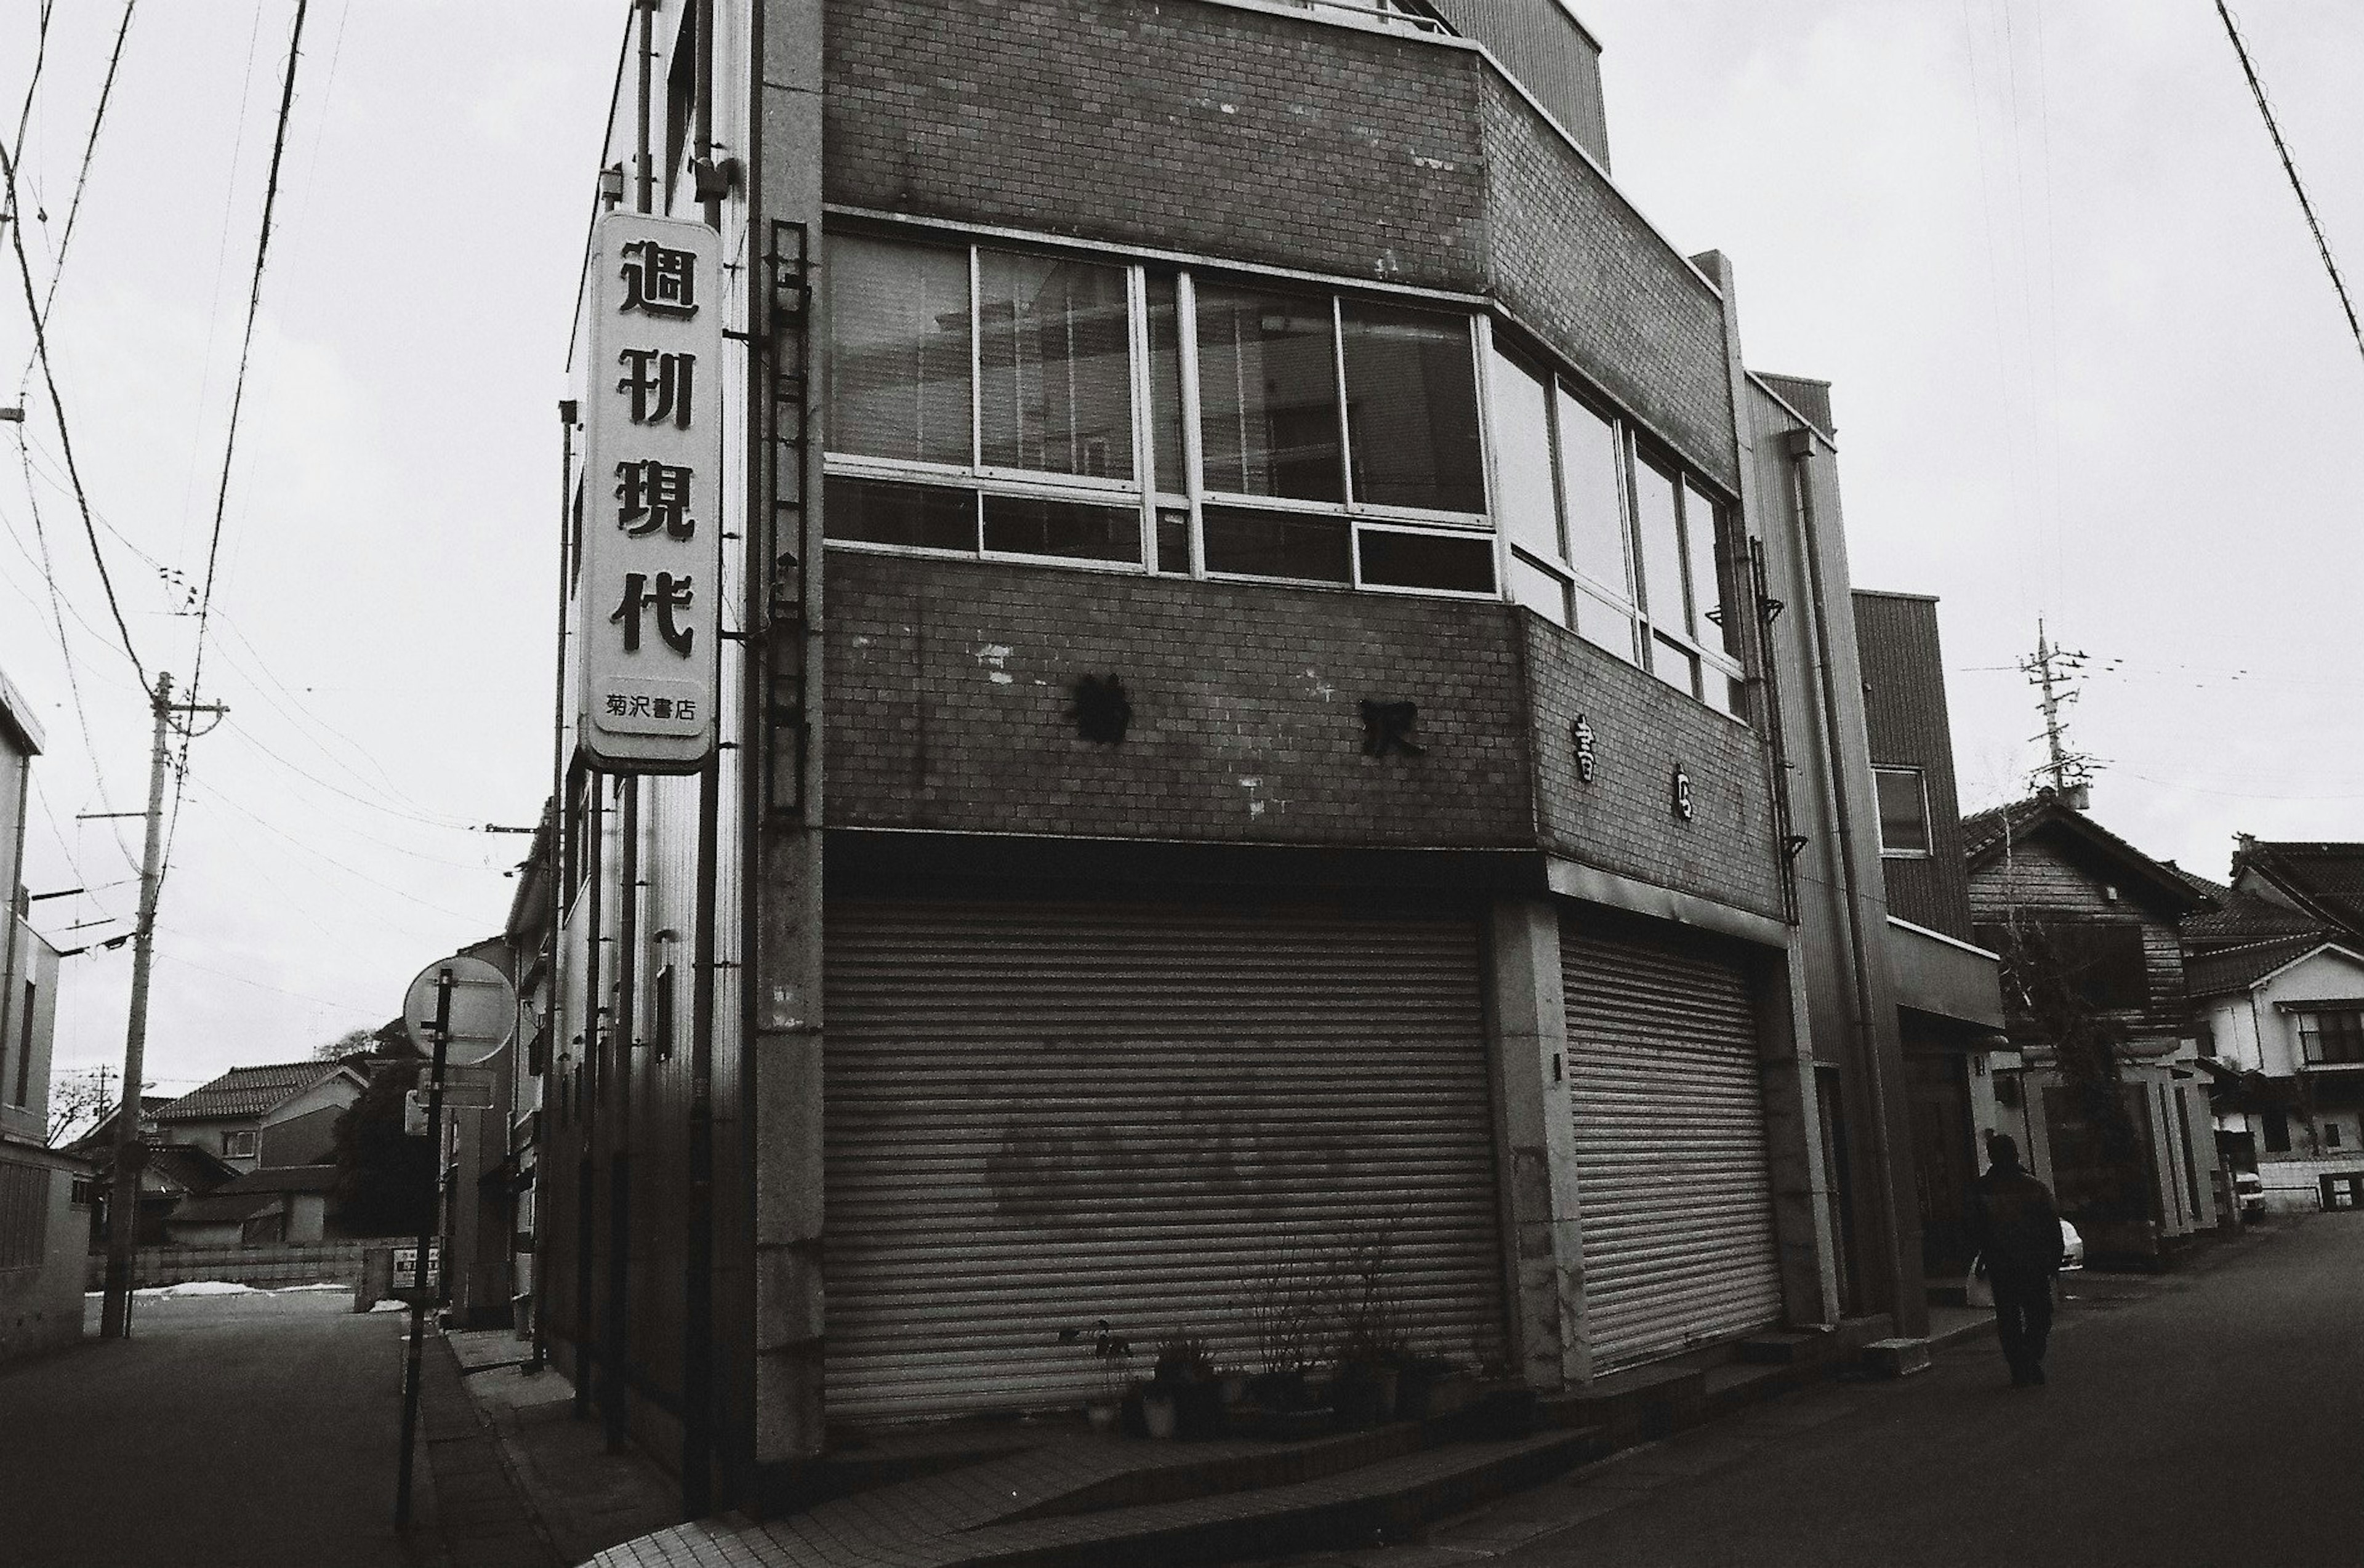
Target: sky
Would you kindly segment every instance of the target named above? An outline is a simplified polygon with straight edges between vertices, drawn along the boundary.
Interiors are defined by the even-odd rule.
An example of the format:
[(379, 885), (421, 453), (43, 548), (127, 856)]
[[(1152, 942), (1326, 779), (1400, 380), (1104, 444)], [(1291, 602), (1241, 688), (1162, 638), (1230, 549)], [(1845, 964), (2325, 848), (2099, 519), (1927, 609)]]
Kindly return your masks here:
[[(1834, 381), (1846, 526), (1857, 584), (1938, 595), (1966, 809), (2024, 792), (2040, 720), (2022, 673), (2038, 623), (2090, 661), (2070, 714), (2072, 744), (2099, 759), (2095, 814), (2144, 849), (2221, 876), (2236, 830), (2270, 838), (2364, 838), (2364, 750), (2349, 680), (2364, 546), (2364, 367), (2211, 3), (2170, 0), (1578, 0), (1600, 42), (1616, 178), (1677, 245), (1732, 258), (1751, 366)], [(156, 1092), (183, 1092), (232, 1064), (283, 1060), (393, 1016), (412, 973), (503, 923), (526, 840), (481, 828), (531, 824), (549, 789), (554, 544), (564, 349), (624, 6), (619, 0), (312, 0), (222, 528), (200, 696), (231, 709), (191, 751), (160, 917), (147, 1073)], [(266, 172), (295, 0), (148, 0), (137, 9), (49, 324), (52, 358), (97, 530), (140, 658), (187, 684)], [(130, 929), (139, 824), (82, 817), (140, 806), (149, 743), (147, 705), (106, 615), (38, 369), (11, 252), (0, 247), (0, 403), (29, 413), (0, 429), (0, 662), (48, 732), (28, 835), (31, 890), (91, 889), (36, 905), (37, 924), (69, 949)], [(2347, 0), (2272, 0), (2241, 19), (2336, 254), (2364, 272), (2364, 7)], [(0, 0), (0, 133), (11, 148), (34, 59), (42, 61), (23, 137), (24, 239), (38, 288), (47, 289), (120, 9), (116, 0), (65, 0), (37, 50), (41, 0)], [(57, 1040), (61, 1071), (121, 1060), (128, 948), (68, 959)]]

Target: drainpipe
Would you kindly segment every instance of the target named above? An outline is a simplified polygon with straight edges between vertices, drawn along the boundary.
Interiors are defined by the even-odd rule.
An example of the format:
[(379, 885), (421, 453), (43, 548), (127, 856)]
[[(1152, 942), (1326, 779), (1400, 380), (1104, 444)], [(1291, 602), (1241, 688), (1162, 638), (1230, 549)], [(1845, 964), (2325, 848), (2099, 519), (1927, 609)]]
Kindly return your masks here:
[(1868, 966), (1870, 962), (1860, 903), (1859, 862), (1837, 717), (1839, 711), (1816, 511), (1810, 465), (1816, 443), (1811, 431), (1795, 428), (1783, 436), (1785, 454), (1790, 459), (1793, 501), (1800, 522), (1809, 588), (1805, 611), (1812, 622), (1812, 644), (1834, 806), (1843, 884), (1842, 898), (1848, 930), (1847, 962), (1855, 1002), (1855, 1027), (1871, 1100), (1869, 1125), (1884, 1229), (1882, 1251), (1888, 1266), (1891, 1316), (1901, 1329), (1911, 1289), (1899, 1241), (1896, 1175), (1888, 1129), (1888, 1085), (1879, 1050)]

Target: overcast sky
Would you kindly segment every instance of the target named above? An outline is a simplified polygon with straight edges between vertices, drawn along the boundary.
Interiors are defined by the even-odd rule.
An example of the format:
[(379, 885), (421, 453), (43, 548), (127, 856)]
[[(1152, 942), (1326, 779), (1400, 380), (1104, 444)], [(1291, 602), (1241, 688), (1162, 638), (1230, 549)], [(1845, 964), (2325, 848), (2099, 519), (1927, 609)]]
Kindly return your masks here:
[[(2091, 658), (2072, 740), (2102, 759), (2096, 814), (2151, 852), (2221, 875), (2232, 836), (2363, 838), (2364, 764), (2351, 688), (2364, 513), (2364, 369), (2209, 0), (1581, 0), (1601, 40), (1617, 177), (1677, 244), (1733, 258), (1752, 366), (1833, 380), (1856, 582), (1939, 595), (1966, 806), (2022, 791), (2038, 718), (2015, 662), (2032, 651), (2037, 617)], [(385, 1019), (421, 965), (501, 926), (525, 840), (477, 829), (531, 823), (548, 790), (553, 545), (563, 351), (622, 0), (314, 0), (225, 521), (202, 695), (234, 711), (194, 749), (160, 925), (149, 1074), (166, 1092)], [(293, 0), (150, 0), (137, 13), (49, 330), (77, 453), (137, 649), (185, 684), (245, 301)], [(32, 889), (94, 888), (36, 906), (38, 923), (67, 947), (128, 930), (139, 825), (76, 818), (141, 805), (148, 740), (144, 701), (106, 617), (37, 372), (10, 252), (0, 255), (0, 405), (25, 404), (30, 492), (12, 432), (0, 436), (0, 662), (48, 729), (29, 836)], [(2259, 0), (2242, 19), (2336, 253), (2364, 270), (2364, 6), (2348, 0)], [(26, 244), (46, 287), (120, 8), (113, 0), (58, 3), (25, 140)], [(70, 959), (58, 1033), (61, 1068), (120, 1059), (130, 959), (122, 950)], [(0, 0), (0, 134), (14, 143), (41, 4)], [(39, 570), (35, 503), (61, 593), (72, 681)]]

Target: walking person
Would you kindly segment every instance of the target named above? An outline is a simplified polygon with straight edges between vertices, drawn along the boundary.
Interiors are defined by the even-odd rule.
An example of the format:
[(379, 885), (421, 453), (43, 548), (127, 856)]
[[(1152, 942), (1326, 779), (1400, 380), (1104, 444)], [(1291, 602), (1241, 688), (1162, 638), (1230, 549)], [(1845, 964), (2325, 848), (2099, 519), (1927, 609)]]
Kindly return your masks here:
[(1978, 1250), (1977, 1272), (1990, 1281), (2000, 1343), (2016, 1387), (2046, 1382), (2043, 1363), (2053, 1311), (2053, 1281), (2062, 1262), (2060, 1219), (2052, 1191), (2022, 1168), (2016, 1140), (2000, 1133), (1987, 1137), (1990, 1169), (1972, 1184), (1968, 1208), (1968, 1232)]

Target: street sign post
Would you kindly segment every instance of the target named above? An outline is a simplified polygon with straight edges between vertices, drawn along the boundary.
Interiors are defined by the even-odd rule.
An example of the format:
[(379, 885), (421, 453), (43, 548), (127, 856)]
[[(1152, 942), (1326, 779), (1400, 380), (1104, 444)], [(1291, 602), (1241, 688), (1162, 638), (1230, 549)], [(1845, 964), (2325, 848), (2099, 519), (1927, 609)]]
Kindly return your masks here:
[[(483, 960), (456, 954), (425, 967), (414, 980), (406, 995), (403, 1018), (411, 1040), (431, 1054), (430, 1071), (423, 1085), (427, 1095), (425, 1130), (434, 1152), (440, 1187), (442, 1112), (454, 1069), (468, 1069), (497, 1053), (514, 1031), (517, 1006), (514, 988), (498, 969)], [(410, 1275), (416, 1281), (418, 1257), (427, 1258), (428, 1284), (412, 1290), (394, 1521), (398, 1531), (409, 1524), (425, 1321), (429, 1302), (440, 1293), (440, 1262), (433, 1231), (437, 1216), (430, 1207), (410, 1257)], [(484, 1073), (483, 1090), (489, 1106), (490, 1076)]]

